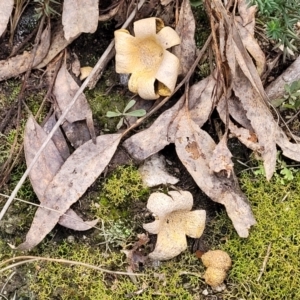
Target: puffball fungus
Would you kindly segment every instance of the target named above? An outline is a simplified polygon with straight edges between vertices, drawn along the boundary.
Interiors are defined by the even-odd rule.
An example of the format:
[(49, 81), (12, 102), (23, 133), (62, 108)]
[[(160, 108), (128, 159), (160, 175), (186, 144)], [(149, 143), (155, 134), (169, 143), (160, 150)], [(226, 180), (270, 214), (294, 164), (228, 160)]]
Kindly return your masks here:
[(170, 27), (165, 27), (163, 21), (158, 18), (153, 17), (144, 19), (134, 22), (134, 36), (130, 35), (128, 30), (122, 29), (116, 30), (114, 34), (115, 38), (116, 60), (116, 72), (124, 74), (132, 74), (128, 83), (129, 90), (134, 93), (138, 93), (143, 99), (151, 100), (156, 99), (160, 96), (168, 96), (173, 92), (179, 71), (179, 59), (173, 54), (166, 50), (171, 47), (180, 44), (180, 38), (174, 29)]
[(207, 268), (207, 269), (204, 275), (205, 282), (209, 285), (214, 289), (218, 290), (222, 285), (224, 280), (225, 280), (227, 274), (226, 272), (230, 269), (231, 265), (232, 264), (231, 259), (227, 253), (221, 250), (215, 250), (213, 251), (209, 251), (204, 254), (201, 258), (203, 263)]
[(187, 244), (186, 235), (187, 235), (193, 238), (199, 238), (203, 233), (205, 226), (206, 213), (205, 210), (197, 210), (191, 211), (193, 203), (193, 198), (191, 193), (187, 191), (169, 191), (169, 196), (165, 194), (156, 192), (150, 195), (147, 205), (147, 208), (154, 213), (157, 219), (153, 223), (143, 224), (144, 229), (153, 234), (157, 234), (157, 240), (155, 248), (153, 252), (149, 254), (149, 258), (156, 260), (168, 260), (178, 255), (187, 248)]

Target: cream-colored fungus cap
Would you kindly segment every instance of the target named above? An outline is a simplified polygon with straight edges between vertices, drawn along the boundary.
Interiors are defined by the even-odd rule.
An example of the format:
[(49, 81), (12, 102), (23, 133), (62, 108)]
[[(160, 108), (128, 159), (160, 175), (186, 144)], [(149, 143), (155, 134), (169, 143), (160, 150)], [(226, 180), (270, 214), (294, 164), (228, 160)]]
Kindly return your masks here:
[(174, 29), (170, 27), (165, 27), (163, 21), (158, 18), (153, 17), (144, 19), (134, 22), (134, 36), (130, 35), (129, 31), (122, 29), (115, 31), (116, 67), (116, 73), (131, 74), (128, 85), (130, 92), (137, 93), (144, 99), (152, 100), (156, 99), (160, 96), (167, 96), (171, 94), (175, 87), (179, 71), (179, 59), (173, 54), (166, 50), (171, 47), (180, 44), (180, 38)]
[(151, 194), (148, 200), (147, 208), (155, 214), (156, 218), (154, 222), (142, 225), (144, 229), (153, 234), (157, 234), (157, 240), (155, 248), (153, 252), (149, 254), (149, 257), (154, 260), (168, 260), (178, 255), (187, 248), (187, 244), (186, 235), (187, 235), (193, 238), (199, 238), (203, 233), (205, 226), (206, 213), (205, 210), (197, 210), (191, 211), (193, 203), (193, 198), (190, 192), (186, 191), (170, 191), (168, 195), (158, 192)]

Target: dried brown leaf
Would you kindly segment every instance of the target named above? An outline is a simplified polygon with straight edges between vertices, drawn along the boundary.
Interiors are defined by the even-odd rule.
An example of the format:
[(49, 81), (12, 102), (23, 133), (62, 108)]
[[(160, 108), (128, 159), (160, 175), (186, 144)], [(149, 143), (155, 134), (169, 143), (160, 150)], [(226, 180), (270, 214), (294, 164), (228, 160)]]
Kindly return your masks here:
[[(66, 110), (69, 104), (72, 100), (74, 96), (77, 92), (79, 88), (78, 84), (75, 81), (68, 71), (66, 67), (66, 63), (64, 62), (61, 67), (58, 73), (53, 90), (53, 92), (56, 98), (60, 111), (63, 112)], [(94, 138), (95, 136), (93, 123), (92, 112), (85, 96), (82, 92), (73, 106), (69, 111), (66, 116), (66, 120), (70, 123), (82, 120), (86, 120), (91, 136)]]
[[(44, 205), (44, 194), (47, 187), (64, 162), (64, 160), (60, 154), (59, 150), (56, 147), (54, 142), (50, 140), (45, 149), (32, 169), (29, 176), (32, 186), (36, 194), (42, 205)], [(38, 125), (32, 116), (30, 116), (26, 124), (24, 136), (24, 151), (27, 165), (30, 165), (36, 154), (45, 140), (47, 136), (46, 132)], [(84, 222), (73, 210), (69, 209), (59, 220), (58, 223), (63, 226), (71, 229), (83, 231), (89, 229), (97, 223), (97, 220), (89, 222)]]
[(219, 143), (218, 143), (213, 151), (212, 156), (209, 162), (209, 167), (212, 171), (216, 173), (220, 173), (221, 171), (225, 171), (225, 174), (226, 172), (228, 178), (230, 178), (233, 168), (233, 164), (234, 165), (231, 159), (232, 155), (227, 146), (227, 135), (223, 135), (223, 136)]
[(291, 65), (266, 88), (266, 93), (271, 103), (276, 100), (283, 97), (283, 96), (286, 92), (284, 88), (285, 84), (290, 84), (294, 81), (300, 80), (300, 55)]
[[(33, 53), (31, 52), (24, 51), (24, 53), (8, 59), (0, 61), (0, 81), (16, 76), (27, 71), (30, 66), (31, 62), (33, 58)], [(33, 67), (37, 66), (43, 59), (46, 55), (48, 51), (50, 44), (50, 25), (48, 25), (42, 34), (41, 39), (34, 58)]]
[(209, 166), (209, 162), (216, 146), (211, 137), (191, 120), (187, 116), (183, 115), (178, 124), (178, 129), (176, 136), (175, 144), (177, 153), (180, 159), (203, 192), (209, 196), (214, 201), (222, 204), (225, 206), (227, 213), (240, 237), (248, 237), (250, 227), (256, 223), (249, 204), (246, 198), (239, 188), (235, 177), (233, 173), (229, 178), (220, 174), (217, 175), (211, 172)]
[(98, 25), (99, 9), (98, 4), (99, 0), (88, 0), (84, 1), (80, 0), (65, 0), (63, 4), (62, 23), (64, 27), (64, 34), (67, 41), (68, 41), (77, 37), (83, 32), (86, 33), (94, 33), (96, 30)]
[(0, 38), (1, 36), (5, 30), (13, 9), (14, 4), (14, 0), (4, 0), (0, 1)]
[[(255, 22), (249, 23), (245, 28), (242, 24), (242, 20), (243, 21), (240, 17), (236, 17), (236, 25), (238, 29), (240, 36), (245, 47), (255, 61), (258, 74), (261, 75), (265, 69), (266, 61), (264, 53), (261, 49), (257, 41), (254, 37), (254, 28)], [(252, 29), (251, 27), (249, 31), (249, 24), (253, 24)]]
[(187, 74), (194, 62), (196, 54), (196, 45), (194, 37), (195, 33), (195, 20), (191, 8), (190, 4), (190, 0), (183, 0), (182, 5), (180, 11), (178, 23), (175, 29), (181, 39), (180, 45), (174, 47), (173, 53), (179, 58), (181, 65), (181, 72), (184, 76)]
[(84, 194), (87, 189), (97, 178), (103, 171), (111, 159), (116, 150), (122, 136), (121, 134), (110, 134), (97, 137), (97, 143), (95, 144), (90, 140), (77, 149), (65, 162), (48, 186), (44, 194), (44, 198), (43, 205), (53, 210), (48, 210), (41, 207), (37, 210), (30, 229), (26, 237), (26, 241), (17, 248), (24, 251), (32, 248), (41, 242), (48, 233), (52, 230), (59, 220), (59, 219), (70, 207), (74, 203)]
[[(143, 160), (162, 149), (167, 145), (174, 142), (174, 139), (176, 131), (177, 118), (179, 111), (183, 108), (185, 99), (183, 95), (175, 105), (161, 114), (149, 128), (134, 135), (127, 139), (123, 144), (123, 145), (132, 157), (138, 160)], [(206, 122), (212, 109), (212, 94), (215, 87), (215, 80), (212, 75), (190, 87), (189, 95), (189, 105), (191, 117), (200, 127)]]
[(55, 26), (55, 27), (52, 31), (52, 33), (50, 45), (49, 50), (47, 54), (44, 58), (36, 67), (38, 69), (43, 68), (49, 64), (57, 55), (71, 43), (75, 38), (71, 39), (67, 41), (64, 36), (63, 28), (62, 24), (59, 24)]
[[(249, 2), (244, 0), (238, 0), (238, 11), (240, 16), (242, 20), (242, 22), (241, 22), (243, 26), (247, 26), (251, 23), (255, 22), (255, 15), (257, 7), (256, 5), (249, 6)], [(254, 24), (250, 24), (253, 28), (253, 34), (254, 32)]]
[(171, 3), (173, 1), (171, 0), (162, 0), (160, 1), (161, 5), (165, 6)]
[[(52, 138), (52, 140), (54, 143), (57, 149), (62, 157), (64, 161), (70, 156), (70, 151), (67, 143), (62, 132), (59, 127), (54, 134)], [(56, 121), (55, 114), (53, 113), (44, 125), (43, 128), (46, 134), (49, 134), (53, 128), (56, 123)]]
[(233, 89), (236, 95), (241, 102), (246, 113), (247, 118), (249, 119), (256, 135), (257, 135), (259, 144), (261, 147), (260, 151), (264, 162), (264, 166), (266, 174), (266, 178), (269, 180), (272, 176), (275, 170), (276, 164), (276, 140), (275, 138), (277, 129), (276, 128), (276, 124), (272, 115), (268, 108), (260, 96), (257, 92), (253, 87), (248, 79), (241, 70), (242, 69), (237, 68), (236, 72), (236, 76), (233, 82)]

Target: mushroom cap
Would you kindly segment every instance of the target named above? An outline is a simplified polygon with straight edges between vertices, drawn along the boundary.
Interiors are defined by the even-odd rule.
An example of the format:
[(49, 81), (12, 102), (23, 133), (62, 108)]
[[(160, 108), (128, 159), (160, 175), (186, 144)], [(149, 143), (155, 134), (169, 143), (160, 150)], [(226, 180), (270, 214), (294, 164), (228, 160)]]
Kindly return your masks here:
[(187, 244), (186, 235), (184, 231), (185, 219), (185, 213), (187, 213), (183, 211), (169, 214), (162, 222), (157, 221), (157, 220), (152, 223), (143, 225), (144, 229), (150, 232), (150, 225), (156, 222), (156, 225), (159, 225), (159, 229), (157, 233), (157, 240), (156, 245), (154, 251), (149, 254), (149, 258), (153, 260), (167, 260), (172, 258), (178, 255), (182, 252), (187, 249)]
[(206, 212), (203, 210), (190, 211), (193, 204), (193, 198), (190, 192), (184, 191), (170, 191), (168, 195), (161, 193), (155, 193), (151, 194), (148, 200), (147, 208), (151, 211), (156, 214), (157, 218), (155, 221), (147, 224), (143, 224), (144, 229), (153, 234), (157, 234), (157, 240), (155, 248), (153, 252), (149, 254), (149, 258), (156, 260), (165, 260), (170, 259), (178, 255), (187, 248), (186, 234), (194, 238), (199, 238), (203, 233), (205, 226)]
[(167, 96), (171, 94), (175, 87), (180, 65), (179, 59), (173, 54), (166, 50), (171, 47), (180, 43), (180, 38), (175, 30), (170, 27), (164, 27), (163, 20), (154, 17), (144, 19), (134, 22), (134, 32), (135, 36), (130, 35), (128, 31), (124, 29), (115, 30), (116, 67), (116, 73), (131, 74), (128, 84), (129, 90), (134, 93), (138, 93), (142, 98), (151, 100), (159, 98), (159, 96)]
[(227, 274), (226, 275), (226, 270), (217, 268), (209, 267), (206, 271), (203, 277), (204, 277), (206, 283), (212, 287), (215, 288), (221, 285), (225, 279)]
[(156, 215), (160, 217), (166, 216), (168, 214), (175, 211), (181, 211), (183, 210), (188, 211), (192, 209), (193, 201), (193, 197), (191, 193), (187, 191), (170, 191), (167, 195), (163, 193), (156, 192), (151, 194), (148, 200), (147, 204), (147, 208)]
[(211, 267), (221, 269), (226, 271), (231, 267), (232, 263), (230, 256), (224, 251), (220, 250), (211, 250), (207, 252), (201, 257), (201, 258), (204, 265), (209, 268)]

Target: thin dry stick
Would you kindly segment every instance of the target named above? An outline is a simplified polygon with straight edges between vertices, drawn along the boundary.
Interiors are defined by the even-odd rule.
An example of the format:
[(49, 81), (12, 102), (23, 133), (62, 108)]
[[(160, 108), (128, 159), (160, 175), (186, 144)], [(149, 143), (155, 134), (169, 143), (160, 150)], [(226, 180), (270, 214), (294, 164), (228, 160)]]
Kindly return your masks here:
[(44, 257), (34, 256), (18, 256), (6, 260), (1, 263), (0, 262), (0, 266), (5, 265), (11, 262), (13, 262), (17, 260), (23, 260), (18, 262), (11, 264), (8, 266), (0, 269), (0, 273), (18, 266), (36, 261), (45, 261), (63, 263), (74, 265), (78, 265), (82, 266), (99, 271), (110, 274), (124, 275), (133, 276), (147, 276), (147, 274), (133, 273), (118, 271), (113, 271), (98, 267), (97, 266), (82, 262), (63, 259), (48, 258)]
[[(72, 108), (78, 98), (84, 90), (87, 85), (92, 77), (96, 74), (98, 69), (102, 67), (102, 63), (105, 61), (106, 57), (114, 47), (114, 39), (107, 48), (95, 66), (90, 74), (76, 93), (72, 100), (67, 107), (60, 117), (55, 125), (51, 131), (48, 135), (45, 141), (35, 156), (31, 163), (27, 168), (20, 180), (13, 191), (10, 196), (0, 213), (0, 221), (2, 219), (13, 200), (32, 169), (34, 165), (47, 145), (50, 140), (65, 118), (70, 109)], [(122, 27), (123, 28), (127, 27), (130, 23), (136, 14), (136, 10), (134, 10), (129, 17)], [(138, 10), (141, 8), (145, 1), (146, 0), (141, 0), (138, 5)]]
[(260, 270), (261, 271), (257, 279), (257, 281), (258, 283), (261, 278), (265, 270), (267, 263), (268, 260), (270, 255), (271, 247), (272, 244), (270, 243), (267, 249), (267, 252), (263, 262), (262, 267)]
[[(76, 217), (73, 217), (69, 215), (64, 212), (54, 209), (48, 207), (40, 204), (35, 203), (18, 198), (15, 198), (13, 199), (27, 204), (38, 207), (51, 211), (58, 213), (60, 216), (64, 216), (68, 218), (72, 219), (77, 222), (80, 223), (86, 224), (86, 222), (78, 220)], [(94, 228), (100, 231), (102, 231), (102, 229), (98, 227), (94, 226), (91, 226), (89, 227)], [(5, 198), (9, 198), (10, 197), (4, 194), (0, 193), (0, 197), (1, 196)]]

